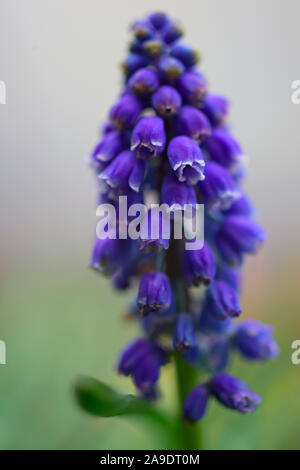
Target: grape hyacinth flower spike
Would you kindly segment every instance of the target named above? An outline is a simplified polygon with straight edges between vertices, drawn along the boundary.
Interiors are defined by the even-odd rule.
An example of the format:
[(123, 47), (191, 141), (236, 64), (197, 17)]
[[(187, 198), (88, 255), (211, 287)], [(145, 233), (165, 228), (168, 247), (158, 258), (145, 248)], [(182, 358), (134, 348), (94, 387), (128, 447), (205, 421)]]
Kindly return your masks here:
[[(135, 289), (135, 299), (130, 305), (128, 317), (135, 319), (141, 328), (141, 334), (121, 351), (116, 368), (121, 375), (132, 378), (137, 395), (123, 395), (92, 379), (80, 383), (76, 389), (81, 407), (99, 416), (134, 414), (146, 415), (164, 427), (166, 434), (174, 437), (174, 449), (200, 449), (197, 427), (190, 425), (204, 418), (210, 401), (215, 400), (227, 408), (244, 414), (255, 411), (262, 398), (244, 382), (228, 373), (231, 355), (238, 354), (249, 362), (273, 360), (279, 352), (271, 327), (254, 320), (237, 319), (242, 313), (241, 300), (241, 270), (246, 254), (255, 254), (266, 236), (264, 229), (254, 219), (255, 211), (242, 187), (244, 155), (242, 147), (228, 126), (229, 102), (226, 98), (209, 90), (207, 78), (198, 67), (199, 55), (194, 48), (182, 42), (183, 30), (181, 24), (162, 12), (153, 12), (131, 26), (132, 40), (123, 63), (124, 81), (119, 97), (109, 110), (102, 137), (90, 155), (90, 163), (98, 179), (99, 201), (110, 205), (115, 216), (113, 226), (94, 242), (90, 266), (108, 277), (118, 290)], [(174, 364), (180, 409), (176, 414), (176, 424), (152, 404), (160, 395), (159, 380), (167, 363)], [(195, 207), (203, 204), (204, 242), (195, 249), (188, 249), (184, 229), (181, 238), (175, 235), (175, 221), (185, 224), (184, 214), (186, 205), (192, 208), (188, 216), (193, 220)], [(119, 203), (121, 198), (128, 201), (128, 217), (124, 219)], [(170, 228), (167, 234), (163, 231), (163, 221), (169, 217)], [(176, 383), (168, 379), (167, 394)], [(167, 209), (162, 217), (161, 206)]]

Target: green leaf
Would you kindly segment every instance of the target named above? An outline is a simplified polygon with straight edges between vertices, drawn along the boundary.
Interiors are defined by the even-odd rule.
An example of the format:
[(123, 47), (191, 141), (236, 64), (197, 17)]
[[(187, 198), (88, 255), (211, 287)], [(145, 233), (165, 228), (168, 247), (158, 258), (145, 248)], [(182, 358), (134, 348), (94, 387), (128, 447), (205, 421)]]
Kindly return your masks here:
[(107, 385), (91, 377), (81, 376), (75, 385), (75, 393), (77, 401), (83, 410), (91, 414), (102, 417), (109, 417), (125, 415), (148, 415), (157, 420), (155, 421), (164, 421), (165, 417), (146, 401), (132, 395), (124, 395), (114, 390)]

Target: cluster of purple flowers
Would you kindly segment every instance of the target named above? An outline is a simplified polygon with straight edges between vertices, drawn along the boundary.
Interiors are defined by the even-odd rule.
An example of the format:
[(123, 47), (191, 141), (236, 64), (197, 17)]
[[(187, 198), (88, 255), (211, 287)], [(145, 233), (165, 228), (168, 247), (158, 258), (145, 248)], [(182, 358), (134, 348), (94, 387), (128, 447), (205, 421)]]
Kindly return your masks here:
[[(196, 67), (199, 57), (196, 50), (180, 42), (183, 32), (181, 25), (163, 13), (153, 13), (132, 25), (133, 39), (123, 65), (124, 83), (122, 94), (110, 110), (103, 134), (90, 157), (91, 164), (98, 178), (100, 202), (111, 203), (118, 209), (118, 197), (126, 195), (130, 204), (145, 203), (150, 194), (176, 211), (181, 210), (185, 204), (205, 204), (205, 245), (199, 250), (185, 250), (184, 240), (165, 239), (159, 235), (154, 238), (146, 234), (138, 240), (116, 238), (96, 239), (92, 253), (91, 264), (93, 268), (110, 276), (115, 287), (122, 290), (138, 284), (137, 299), (129, 312), (141, 323), (143, 336), (127, 346), (121, 354), (118, 363), (118, 372), (131, 377), (139, 393), (150, 400), (157, 396), (157, 385), (161, 368), (175, 355), (180, 355), (182, 360), (205, 373), (209, 378), (191, 391), (184, 402), (183, 417), (192, 423), (203, 417), (209, 397), (214, 397), (225, 406), (243, 413), (253, 411), (261, 399), (243, 382), (225, 373), (231, 354), (236, 351), (247, 359), (262, 361), (275, 357), (279, 352), (271, 328), (255, 320), (246, 320), (235, 324), (233, 319), (242, 313), (239, 298), (241, 283), (241, 267), (246, 254), (255, 253), (265, 237), (265, 231), (255, 222), (253, 206), (241, 188), (241, 181), (244, 175), (244, 155), (241, 147), (227, 126), (228, 102), (226, 98), (209, 92), (206, 78)], [(154, 215), (150, 207), (146, 218)]]

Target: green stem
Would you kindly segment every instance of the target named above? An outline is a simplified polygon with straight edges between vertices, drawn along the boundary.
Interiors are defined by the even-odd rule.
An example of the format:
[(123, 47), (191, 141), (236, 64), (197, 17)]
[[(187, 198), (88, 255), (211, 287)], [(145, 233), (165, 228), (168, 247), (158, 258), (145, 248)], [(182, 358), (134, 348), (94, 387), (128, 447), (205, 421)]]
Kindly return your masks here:
[(190, 424), (182, 419), (184, 401), (191, 389), (198, 383), (197, 376), (197, 372), (177, 355), (176, 354), (175, 359), (176, 378), (177, 382), (179, 411), (178, 413), (177, 420), (178, 448), (182, 450), (202, 450), (202, 439), (200, 425), (198, 424)]

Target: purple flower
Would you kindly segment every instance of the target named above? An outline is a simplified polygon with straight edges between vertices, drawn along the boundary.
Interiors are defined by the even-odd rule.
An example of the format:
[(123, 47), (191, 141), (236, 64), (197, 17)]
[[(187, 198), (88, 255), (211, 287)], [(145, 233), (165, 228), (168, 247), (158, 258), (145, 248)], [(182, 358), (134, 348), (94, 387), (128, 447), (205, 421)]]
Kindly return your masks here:
[(159, 86), (159, 82), (156, 71), (150, 68), (141, 68), (134, 73), (129, 80), (128, 84), (131, 89), (138, 95), (144, 95), (149, 94), (156, 90)]
[(159, 156), (163, 151), (165, 147), (166, 143), (166, 137), (164, 127), (164, 123), (162, 119), (158, 117), (148, 116), (150, 117), (144, 117), (139, 120), (134, 129), (131, 138), (131, 150), (135, 151), (137, 157), (142, 159)]
[(197, 203), (196, 195), (195, 191), (193, 187), (184, 182), (180, 182), (174, 175), (169, 175), (164, 178), (162, 185), (161, 196), (161, 200), (163, 204), (167, 204), (169, 207), (169, 211), (183, 210), (185, 205), (190, 205), (195, 207)]
[(204, 203), (216, 209), (227, 209), (240, 195), (240, 193), (235, 182), (229, 172), (219, 164), (212, 161), (206, 162), (205, 175), (205, 179), (199, 182), (198, 187)]
[(213, 316), (221, 320), (224, 320), (228, 317), (237, 317), (242, 313), (238, 296), (237, 292), (228, 284), (224, 281), (216, 281), (211, 284), (207, 290), (205, 302), (205, 307), (208, 312)]
[(177, 84), (178, 89), (187, 103), (192, 105), (197, 106), (201, 105), (207, 91), (207, 83), (205, 79), (202, 74), (193, 72), (185, 72), (178, 77)]
[(216, 129), (209, 138), (205, 140), (204, 145), (204, 149), (209, 155), (211, 159), (226, 168), (236, 172), (240, 167), (244, 161), (245, 157), (241, 148), (238, 142), (226, 131), (222, 129)]
[(201, 284), (208, 285), (213, 279), (215, 275), (216, 267), (215, 259), (212, 251), (208, 243), (204, 241), (204, 244), (202, 248), (198, 250), (185, 250), (183, 254), (183, 270), (184, 276), (188, 283), (191, 285), (199, 286)]
[(169, 245), (170, 235), (170, 219), (166, 211), (162, 211), (155, 207), (156, 208), (150, 208), (145, 216), (142, 220), (140, 224), (140, 233), (141, 249), (145, 252), (150, 252), (152, 251), (159, 252), (164, 249), (168, 249)]
[(241, 196), (232, 203), (228, 209), (227, 207), (226, 212), (225, 211), (226, 216), (231, 215), (235, 215), (246, 216), (246, 217), (254, 215), (255, 211), (253, 206), (247, 195), (242, 193)]
[(184, 65), (178, 60), (174, 58), (167, 56), (161, 58), (158, 62), (157, 67), (159, 75), (164, 82), (170, 83), (174, 82), (184, 71), (185, 69)]
[(216, 278), (217, 280), (221, 280), (226, 282), (228, 284), (235, 290), (238, 292), (241, 290), (242, 279), (241, 278), (241, 274), (240, 270), (227, 265), (227, 264), (223, 263), (219, 263), (217, 267)]
[(126, 376), (131, 375), (136, 386), (143, 396), (147, 398), (153, 398), (155, 395), (155, 390), (154, 388), (160, 374), (160, 369), (167, 361), (167, 356), (165, 351), (156, 344), (143, 338), (141, 338), (136, 340), (124, 349), (120, 356), (118, 363), (118, 372)]
[(168, 18), (166, 14), (162, 12), (155, 12), (149, 15), (149, 20), (152, 25), (156, 30), (160, 30), (167, 24), (168, 20)]
[(112, 131), (107, 133), (98, 143), (94, 149), (90, 158), (94, 161), (103, 162), (108, 162), (112, 159), (125, 148), (125, 144), (124, 137), (120, 132), (116, 131)]
[(170, 55), (181, 61), (187, 68), (192, 67), (199, 61), (199, 52), (194, 49), (188, 46), (181, 44), (177, 43), (174, 47), (171, 48)]
[(153, 312), (158, 312), (164, 311), (168, 309), (171, 303), (172, 297), (172, 293), (169, 278), (164, 273), (158, 272), (147, 272), (141, 279), (137, 301), (138, 306), (141, 314), (145, 315), (149, 314)]
[(189, 394), (185, 400), (184, 405), (183, 415), (185, 420), (191, 423), (193, 423), (203, 418), (205, 413), (209, 397), (209, 393), (205, 385), (199, 385), (192, 389), (192, 390)]
[(123, 187), (129, 185), (133, 190), (138, 192), (143, 181), (145, 173), (145, 161), (136, 158), (135, 154), (131, 151), (127, 150), (120, 153), (106, 168), (100, 175), (100, 178), (104, 180), (106, 183), (112, 187)]
[(143, 55), (136, 53), (131, 52), (133, 53), (129, 53), (123, 62), (122, 65), (123, 70), (126, 76), (130, 76), (135, 72), (141, 68), (142, 68), (148, 65), (148, 59), (143, 56)]
[(242, 261), (244, 253), (255, 253), (260, 245), (264, 240), (266, 236), (264, 229), (258, 224), (250, 218), (237, 215), (231, 215), (225, 219), (219, 231), (216, 236), (216, 245), (219, 252), (223, 259), (230, 264), (240, 265)]
[(188, 137), (184, 136), (180, 136), (172, 139), (168, 147), (167, 152), (169, 162), (180, 182), (186, 181), (188, 184), (193, 185), (199, 181), (204, 179), (204, 170), (205, 162), (204, 162), (201, 150), (197, 143)]
[(173, 333), (173, 346), (174, 350), (181, 354), (182, 354), (188, 349), (195, 345), (196, 341), (195, 328), (194, 330), (193, 320), (191, 315), (186, 313), (182, 313), (176, 316), (175, 325)]
[(199, 321), (199, 330), (206, 335), (214, 334), (219, 335), (226, 333), (231, 330), (233, 322), (231, 318), (223, 319), (225, 320), (220, 321), (220, 319), (215, 317), (211, 315), (209, 301), (208, 303), (207, 299), (203, 306)]
[(145, 41), (142, 45), (142, 49), (148, 57), (152, 58), (156, 58), (160, 56), (163, 53), (165, 45), (161, 40), (157, 39), (152, 39)]
[(183, 34), (183, 30), (182, 26), (179, 22), (171, 21), (173, 22), (168, 22), (162, 30), (162, 37), (164, 41), (168, 44), (169, 44), (180, 38)]
[(125, 263), (128, 259), (129, 255), (128, 244), (128, 240), (123, 240), (115, 238), (108, 233), (106, 239), (99, 239), (97, 238), (94, 244), (90, 261), (90, 267), (98, 271), (104, 272), (105, 274), (109, 274), (115, 270), (119, 266)]
[(180, 95), (174, 87), (168, 86), (162, 86), (153, 94), (152, 99), (152, 104), (153, 108), (157, 111), (157, 113), (164, 117), (174, 116), (178, 111), (182, 103), (182, 100)]
[(202, 110), (207, 116), (211, 123), (213, 127), (221, 126), (224, 122), (227, 116), (228, 112), (229, 104), (228, 100), (224, 97), (216, 94), (207, 93), (204, 100)]
[(279, 353), (279, 349), (277, 344), (273, 337), (273, 328), (268, 325), (266, 325), (255, 320), (246, 320), (238, 325), (234, 335), (234, 343), (242, 355), (249, 359), (256, 360), (265, 360), (277, 357)]
[(191, 106), (183, 106), (180, 110), (179, 114), (176, 118), (175, 125), (176, 131), (178, 135), (184, 135), (189, 137), (196, 141), (196, 142), (201, 143), (211, 134), (211, 127), (209, 122), (206, 116), (199, 110)]
[(224, 370), (227, 366), (229, 361), (229, 351), (230, 353), (229, 343), (227, 338), (218, 338), (217, 340), (212, 342), (207, 351), (206, 356), (206, 364), (208, 369), (214, 374), (219, 373)]
[(139, 101), (135, 96), (129, 95), (125, 95), (119, 99), (119, 100), (111, 109), (109, 115), (110, 120), (117, 129), (121, 130), (126, 130), (132, 127), (137, 119), (142, 110), (142, 107)]
[(210, 387), (212, 392), (219, 402), (225, 406), (243, 413), (254, 411), (261, 401), (260, 396), (250, 390), (247, 384), (236, 378), (224, 373), (220, 373), (213, 378), (210, 383)]
[(140, 40), (144, 40), (152, 38), (154, 33), (150, 23), (146, 20), (141, 20), (134, 22), (134, 23), (131, 28), (136, 38)]

